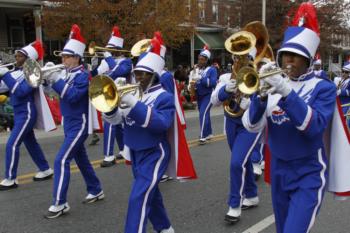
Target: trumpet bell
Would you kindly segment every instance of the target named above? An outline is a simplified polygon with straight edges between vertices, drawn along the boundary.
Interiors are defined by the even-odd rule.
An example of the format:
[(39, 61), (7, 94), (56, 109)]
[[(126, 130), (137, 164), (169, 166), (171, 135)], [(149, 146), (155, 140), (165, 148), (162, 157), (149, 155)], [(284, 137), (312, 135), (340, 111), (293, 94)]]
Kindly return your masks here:
[(250, 95), (257, 91), (259, 88), (259, 76), (257, 72), (256, 72), (254, 68), (248, 66), (244, 66), (246, 67), (241, 68), (239, 72), (237, 74), (237, 86), (239, 90), (243, 93), (247, 95)]
[(103, 112), (109, 112), (113, 110), (118, 104), (119, 98), (117, 94), (117, 87), (113, 80), (109, 77), (105, 75), (99, 75), (91, 79), (91, 81), (89, 87), (89, 98), (92, 104), (98, 111)]
[(134, 44), (132, 48), (131, 49), (131, 54), (133, 57), (137, 57), (141, 55), (142, 53), (146, 52), (151, 43), (151, 39), (144, 39), (142, 40), (141, 40)]
[(41, 67), (39, 63), (32, 59), (26, 59), (26, 60), (23, 65), (23, 71), (25, 78), (29, 85), (33, 87), (33, 88), (37, 88), (42, 82), (42, 76)]
[(246, 31), (240, 31), (236, 33), (235, 33), (228, 38), (225, 42), (225, 47), (227, 51), (235, 55), (244, 55), (249, 53), (249, 51), (255, 47), (256, 42), (256, 38), (253, 33)]

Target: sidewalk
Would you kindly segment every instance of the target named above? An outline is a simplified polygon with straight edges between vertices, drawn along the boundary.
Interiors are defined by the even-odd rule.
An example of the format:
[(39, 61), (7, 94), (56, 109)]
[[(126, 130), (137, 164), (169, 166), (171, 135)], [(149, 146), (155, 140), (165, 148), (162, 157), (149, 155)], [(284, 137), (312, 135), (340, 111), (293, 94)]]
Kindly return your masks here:
[[(54, 137), (63, 136), (63, 127), (60, 125), (58, 125), (56, 130), (50, 132), (46, 132), (42, 130), (34, 130), (37, 139), (49, 138)], [(199, 118), (199, 115), (198, 110), (189, 110), (185, 111), (185, 117), (188, 121), (188, 119)], [(223, 110), (222, 106), (218, 106), (216, 107), (212, 107), (211, 112), (211, 116), (214, 116), (223, 115)], [(5, 144), (7, 141), (10, 132), (1, 132), (0, 135), (0, 144)]]

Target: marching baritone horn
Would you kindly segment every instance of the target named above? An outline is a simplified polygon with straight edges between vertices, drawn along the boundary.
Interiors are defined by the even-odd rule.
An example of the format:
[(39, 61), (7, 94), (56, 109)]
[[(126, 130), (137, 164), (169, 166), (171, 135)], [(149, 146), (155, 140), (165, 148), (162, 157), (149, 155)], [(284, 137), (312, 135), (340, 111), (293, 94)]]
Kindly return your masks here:
[(43, 83), (44, 79), (43, 76), (45, 72), (65, 69), (65, 65), (62, 64), (49, 67), (44, 67), (42, 68), (38, 62), (32, 59), (28, 58), (23, 65), (23, 72), (25, 76), (25, 78), (29, 85), (33, 87), (34, 88), (36, 88)]
[(141, 40), (134, 44), (132, 48), (131, 49), (131, 55), (134, 57), (139, 57), (142, 53), (146, 52), (149, 47), (151, 44), (151, 39), (144, 39), (142, 40)]
[(133, 93), (131, 94), (141, 99), (142, 97), (142, 87), (138, 84), (127, 84), (123, 85), (117, 84), (109, 77), (105, 75), (96, 75), (91, 81), (89, 87), (89, 98), (93, 106), (99, 111), (104, 113), (111, 111), (117, 107), (123, 108), (127, 107), (121, 105), (121, 98), (128, 93)]

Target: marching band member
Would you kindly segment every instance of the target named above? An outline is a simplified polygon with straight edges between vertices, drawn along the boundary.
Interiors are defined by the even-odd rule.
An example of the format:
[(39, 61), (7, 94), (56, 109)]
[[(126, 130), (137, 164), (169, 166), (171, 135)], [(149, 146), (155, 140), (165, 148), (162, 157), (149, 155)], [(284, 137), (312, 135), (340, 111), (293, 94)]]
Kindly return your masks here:
[(88, 94), (89, 76), (88, 72), (84, 70), (81, 61), (85, 48), (84, 39), (80, 33), (80, 29), (77, 25), (73, 25), (71, 30), (70, 37), (63, 50), (62, 55), (62, 63), (66, 66), (66, 70), (47, 74), (46, 78), (53, 88), (60, 96), (60, 108), (62, 112), (65, 137), (62, 145), (56, 157), (54, 164), (55, 178), (54, 176), (53, 202), (48, 211), (45, 217), (51, 219), (56, 218), (69, 211), (70, 208), (67, 201), (67, 194), (70, 177), (70, 162), (74, 158), (86, 182), (88, 194), (83, 203), (91, 203), (103, 199), (104, 197), (100, 182), (96, 175), (87, 155), (84, 143), (88, 136), (88, 109), (89, 101)]
[[(105, 121), (104, 122), (104, 158), (101, 164), (101, 167), (108, 167), (112, 166), (116, 163), (115, 159), (123, 159), (122, 155), (124, 147), (123, 136), (123, 124), (116, 125), (112, 125)], [(122, 53), (118, 52), (112, 52), (118, 58), (114, 59), (111, 53), (105, 51), (104, 55), (106, 57), (101, 61), (101, 65), (91, 72), (92, 76), (94, 76), (102, 74), (106, 74), (114, 80), (122, 77), (127, 79), (130, 78), (132, 67), (132, 63), (131, 59), (124, 57)], [(105, 48), (119, 49), (119, 50), (123, 48), (123, 39), (120, 34), (119, 28), (116, 26), (112, 29), (112, 34)], [(119, 150), (119, 153), (117, 157), (115, 157), (114, 152), (114, 144), (116, 138)]]
[(200, 122), (200, 129), (199, 144), (205, 144), (207, 140), (211, 139), (212, 135), (211, 121), (210, 116), (210, 110), (212, 105), (210, 102), (212, 92), (216, 85), (217, 79), (217, 69), (213, 66), (207, 66), (210, 59), (211, 55), (210, 51), (209, 51), (207, 46), (204, 46), (203, 50), (200, 53), (198, 57), (198, 63), (195, 68), (198, 68), (199, 78), (200, 79), (196, 80), (195, 87), (198, 106)]
[[(284, 35), (284, 39), (277, 55), (277, 66), (287, 70), (288, 77), (284, 77), (280, 74), (271, 75), (261, 81), (261, 85), (268, 88), (261, 89), (260, 94), (254, 94), (251, 99), (250, 108), (244, 113), (242, 121), (245, 127), (252, 132), (259, 132), (268, 126), (268, 141), (271, 153), (271, 179), (272, 199), (277, 231), (278, 233), (301, 232), (309, 232), (313, 225), (323, 199), (327, 177), (327, 161), (323, 141), (323, 134), (332, 116), (335, 105), (336, 90), (335, 86), (330, 80), (317, 78), (311, 68), (313, 58), (319, 44), (320, 39), (317, 32), (319, 32), (315, 10), (311, 3), (302, 3), (293, 25), (301, 25), (304, 21), (308, 25), (288, 27)], [(273, 62), (261, 67), (261, 74), (276, 68)], [(301, 9), (307, 9), (307, 13), (300, 13)], [(307, 15), (311, 18), (304, 20)]]
[(167, 131), (173, 125), (175, 109), (174, 97), (169, 93), (164, 90), (159, 82), (159, 76), (164, 66), (164, 60), (160, 55), (160, 43), (155, 37), (151, 41), (151, 50), (138, 61), (134, 70), (136, 79), (141, 85), (143, 92), (142, 100), (139, 101), (136, 97), (129, 93), (121, 97), (121, 103), (130, 107), (123, 109), (116, 109), (110, 113), (104, 114), (105, 119), (111, 123), (118, 124), (123, 120), (125, 124), (124, 133), (124, 142), (132, 163), (132, 169), (135, 179), (133, 183), (130, 196), (125, 228), (125, 233), (137, 233), (146, 232), (146, 228), (147, 218), (149, 218), (155, 230), (162, 233), (173, 233), (174, 231), (168, 218), (162, 199), (158, 184), (161, 178), (165, 173), (168, 167), (170, 160), (170, 145), (167, 138)]
[[(350, 113), (350, 66), (350, 61), (347, 61), (342, 68), (342, 76), (340, 80), (336, 80), (338, 81), (337, 86), (338, 87), (337, 92), (337, 96), (339, 96), (341, 104), (342, 105), (343, 105), (342, 109), (344, 114)], [(349, 130), (350, 128), (350, 117), (347, 117), (347, 124)]]
[[(257, 149), (257, 145), (260, 137), (260, 133), (251, 133), (246, 130), (242, 124), (241, 117), (232, 117), (225, 112), (225, 130), (229, 147), (231, 151), (230, 174), (230, 188), (228, 202), (229, 209), (225, 217), (225, 221), (233, 224), (240, 220), (241, 210), (248, 209), (257, 206), (259, 202), (252, 163), (251, 156), (254, 153), (260, 153)], [(231, 73), (227, 73), (220, 76), (218, 85), (216, 87), (211, 96), (211, 103), (214, 105), (219, 105), (230, 98), (237, 93), (236, 79), (231, 79)], [(237, 105), (244, 110), (248, 108), (250, 102), (249, 98), (245, 97), (238, 103), (233, 103), (238, 107)]]
[(317, 77), (325, 79), (328, 79), (328, 77), (327, 73), (323, 70), (321, 68), (322, 62), (320, 58), (318, 58), (314, 61), (313, 66), (314, 75)]
[(41, 60), (43, 57), (44, 52), (40, 41), (37, 41), (16, 51), (15, 56), (16, 61), (15, 70), (8, 72), (8, 68), (0, 68), (0, 75), (2, 90), (10, 91), (10, 102), (14, 109), (14, 125), (6, 145), (5, 179), (0, 184), (0, 190), (5, 190), (17, 188), (17, 170), (19, 159), (19, 151), (21, 143), (24, 142), (25, 146), (34, 162), (39, 169), (39, 172), (33, 177), (34, 181), (40, 181), (53, 177), (53, 170), (50, 168), (42, 150), (35, 137), (33, 129), (36, 123), (39, 112), (39, 106), (35, 106), (35, 89), (30, 86), (24, 78), (24, 75), (22, 67), (26, 59)]
[[(188, 169), (184, 170), (177, 169), (176, 176), (185, 179), (191, 178), (192, 179), (197, 178), (195, 170), (193, 164), (186, 138), (184, 130), (186, 129), (186, 125), (184, 113), (182, 107), (180, 103), (180, 99), (176, 82), (172, 74), (164, 68), (161, 73), (160, 78), (160, 83), (163, 89), (173, 95), (176, 109), (174, 124), (174, 130), (173, 135), (174, 141), (174, 145), (172, 149), (176, 155), (175, 154), (176, 162), (181, 161), (182, 164), (187, 164)], [(158, 31), (153, 34), (157, 38), (161, 45), (160, 56), (165, 59), (166, 48), (163, 42), (162, 34)], [(160, 182), (164, 182), (173, 178), (165, 174), (162, 178)], [(181, 166), (177, 166), (178, 168)]]

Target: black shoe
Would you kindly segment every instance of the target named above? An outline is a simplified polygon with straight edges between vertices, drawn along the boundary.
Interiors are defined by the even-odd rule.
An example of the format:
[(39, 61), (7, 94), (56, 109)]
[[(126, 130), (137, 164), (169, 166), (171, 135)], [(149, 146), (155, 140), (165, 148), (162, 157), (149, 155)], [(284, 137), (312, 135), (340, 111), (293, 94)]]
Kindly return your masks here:
[(103, 192), (102, 190), (100, 193), (95, 196), (91, 195), (91, 198), (90, 196), (89, 198), (90, 194), (88, 195), (82, 203), (84, 204), (88, 204), (96, 202), (100, 200), (102, 200), (106, 197), (105, 196)]
[(0, 191), (4, 191), (14, 189), (18, 187), (19, 186), (15, 183), (9, 186), (0, 185)]
[(236, 217), (228, 215), (225, 215), (225, 216), (224, 220), (229, 223), (232, 224), (233, 224), (237, 223), (240, 219), (240, 217)]
[(95, 145), (100, 141), (100, 139), (97, 135), (96, 137), (93, 137), (89, 144), (90, 146)]
[(241, 208), (242, 210), (246, 210), (257, 207), (259, 205), (242, 205)]
[(116, 161), (115, 160), (109, 161), (107, 161), (103, 160), (100, 165), (100, 167), (110, 167), (116, 164)]
[(46, 215), (43, 216), (48, 219), (52, 219), (60, 217), (62, 215), (66, 214), (70, 209), (70, 207), (66, 205), (65, 205), (63, 209), (59, 211), (55, 212), (51, 211), (48, 211)]
[(165, 175), (164, 174), (160, 180), (160, 184), (161, 183), (174, 179), (172, 177)]
[(261, 175), (255, 174), (254, 175), (255, 181), (258, 181), (260, 179)]
[(120, 154), (119, 153), (116, 157), (116, 160), (123, 160), (125, 158)]

